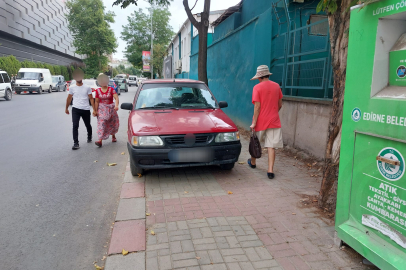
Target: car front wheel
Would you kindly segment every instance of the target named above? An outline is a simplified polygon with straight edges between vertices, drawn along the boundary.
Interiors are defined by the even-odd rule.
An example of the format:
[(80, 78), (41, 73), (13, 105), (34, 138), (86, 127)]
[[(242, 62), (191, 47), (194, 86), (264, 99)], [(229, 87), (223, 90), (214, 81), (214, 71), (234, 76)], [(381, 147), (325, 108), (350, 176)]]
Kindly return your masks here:
[(12, 94), (11, 90), (7, 89), (5, 95), (5, 100), (10, 101), (12, 98)]
[(221, 164), (220, 167), (222, 170), (230, 170), (234, 168), (235, 163), (229, 163), (227, 164)]
[(40, 86), (38, 90), (38, 94), (42, 94), (42, 87)]
[(130, 166), (131, 174), (134, 176), (138, 176), (140, 174), (142, 175), (144, 173), (144, 169), (140, 168), (135, 166), (134, 161), (131, 154), (130, 155)]
[(52, 93), (52, 86), (49, 86), (48, 93)]

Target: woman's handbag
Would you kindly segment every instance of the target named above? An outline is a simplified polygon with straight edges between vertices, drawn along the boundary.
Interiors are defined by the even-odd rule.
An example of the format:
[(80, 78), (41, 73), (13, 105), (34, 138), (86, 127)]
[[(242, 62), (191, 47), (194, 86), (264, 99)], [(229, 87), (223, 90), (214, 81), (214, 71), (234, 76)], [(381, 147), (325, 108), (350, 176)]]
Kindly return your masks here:
[(260, 158), (262, 153), (262, 149), (258, 137), (257, 137), (254, 129), (252, 129), (251, 132), (251, 134), (249, 146), (249, 151), (250, 155), (254, 158)]

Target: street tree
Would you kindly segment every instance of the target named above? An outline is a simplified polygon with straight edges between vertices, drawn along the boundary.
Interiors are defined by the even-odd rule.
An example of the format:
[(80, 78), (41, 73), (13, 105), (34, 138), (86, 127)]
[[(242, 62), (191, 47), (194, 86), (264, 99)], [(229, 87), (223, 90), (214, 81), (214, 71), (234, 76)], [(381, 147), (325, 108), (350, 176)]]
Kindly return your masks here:
[(106, 12), (102, 0), (70, 0), (66, 2), (67, 12), (66, 17), (68, 21), (68, 27), (72, 34), (73, 38), (73, 45), (76, 49), (76, 53), (88, 56), (84, 61), (86, 64), (86, 73), (96, 75), (107, 67), (107, 55), (114, 53), (118, 45), (113, 31), (109, 25), (114, 22), (115, 13), (111, 12)]
[[(131, 4), (137, 5), (140, 0), (116, 0), (113, 2), (113, 6), (115, 5), (119, 5), (122, 7), (120, 8), (125, 8)], [(170, 2), (174, 1), (172, 0), (144, 0), (149, 3), (160, 6), (166, 6), (170, 5)]]
[[(149, 51), (151, 48), (151, 21), (150, 12), (145, 14), (142, 8), (127, 17), (127, 25), (123, 26), (123, 30), (121, 33), (121, 37), (127, 44), (125, 54), (129, 62), (133, 64), (137, 68), (142, 68), (142, 51)], [(169, 23), (171, 13), (166, 8), (160, 7), (153, 8), (152, 30), (153, 28), (153, 43), (158, 44), (165, 48), (169, 43), (174, 34)], [(163, 54), (159, 52), (155, 57), (155, 49), (154, 51), (153, 58), (158, 62), (163, 61)], [(161, 68), (154, 65), (155, 68)], [(161, 49), (161, 46), (156, 48)]]
[(158, 73), (159, 78), (162, 78), (163, 76), (163, 65), (164, 59), (167, 55), (167, 51), (166, 50), (167, 46), (161, 44), (155, 43), (153, 49), (153, 56), (151, 61), (153, 65), (154, 69), (155, 72)]
[(365, 0), (328, 0), (330, 1), (321, 0), (317, 7), (317, 12), (326, 11), (328, 15), (331, 48), (332, 62), (334, 81), (333, 102), (332, 111), (329, 122), (327, 146), (325, 153), (325, 162), (322, 181), (318, 199), (319, 206), (324, 209), (335, 210), (336, 205), (338, 172), (340, 154), (341, 134), (343, 111), (344, 94), (346, 75), (348, 40), (350, 13), (350, 7), (356, 4), (362, 3), (366, 4), (377, 1)]
[(207, 43), (209, 23), (210, 8), (211, 0), (204, 0), (204, 7), (203, 12), (199, 14), (201, 19), (199, 23), (193, 15), (189, 6), (188, 0), (183, 0), (183, 4), (189, 20), (198, 31), (199, 35), (199, 44), (198, 67), (198, 80), (205, 82), (208, 86), (207, 69)]

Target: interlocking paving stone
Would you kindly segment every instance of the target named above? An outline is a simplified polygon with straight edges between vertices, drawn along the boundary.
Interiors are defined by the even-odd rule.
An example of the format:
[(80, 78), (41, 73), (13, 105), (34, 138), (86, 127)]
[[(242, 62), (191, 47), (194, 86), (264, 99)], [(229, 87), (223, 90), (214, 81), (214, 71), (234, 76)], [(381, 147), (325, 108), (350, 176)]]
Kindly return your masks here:
[(109, 250), (107, 254), (112, 254), (121, 253), (123, 249), (128, 250), (130, 252), (140, 251), (145, 250), (146, 241), (145, 236), (145, 220), (131, 220), (129, 221), (124, 221), (116, 222), (113, 228)]
[[(353, 256), (348, 256), (334, 245), (334, 226), (331, 221), (319, 215), (314, 207), (302, 207), (300, 200), (307, 196), (317, 196), (320, 185), (320, 178), (309, 175), (318, 173), (304, 164), (279, 150), (277, 152), (275, 169), (276, 179), (270, 180), (266, 177), (267, 157), (257, 160), (257, 169), (253, 170), (245, 164), (236, 164), (232, 171), (223, 171), (215, 167), (204, 167), (158, 170), (151, 170), (145, 177), (145, 190), (147, 202), (147, 211), (151, 213), (146, 222), (148, 229), (155, 229), (157, 233), (152, 239), (148, 234), (147, 259), (156, 258), (149, 263), (159, 266), (156, 270), (167, 269), (170, 260), (173, 269), (194, 270), (226, 269), (230, 270), (269, 269), (276, 270), (339, 269), (359, 269), (359, 261)], [(246, 161), (249, 156), (247, 151), (242, 151), (240, 160)], [(243, 150), (248, 148), (248, 141), (242, 140)], [(137, 179), (127, 177), (129, 183), (138, 183)], [(226, 194), (230, 190), (234, 194)], [(161, 246), (164, 242), (168, 246)]]
[(120, 200), (116, 217), (116, 221), (130, 220), (141, 219), (145, 219), (145, 198), (131, 198), (129, 199), (120, 199)]
[(145, 270), (146, 268), (145, 261), (146, 263), (145, 256), (145, 252), (139, 252), (135, 253), (131, 253), (125, 256), (121, 255), (117, 255), (109, 256), (106, 260), (105, 270), (126, 270), (130, 269)]

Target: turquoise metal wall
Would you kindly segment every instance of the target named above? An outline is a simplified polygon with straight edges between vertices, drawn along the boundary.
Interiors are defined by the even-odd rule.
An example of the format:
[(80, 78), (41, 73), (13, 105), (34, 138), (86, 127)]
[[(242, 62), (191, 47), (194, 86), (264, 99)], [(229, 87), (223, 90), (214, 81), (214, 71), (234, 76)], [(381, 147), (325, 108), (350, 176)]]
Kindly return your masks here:
[[(289, 52), (284, 40), (287, 35), (287, 19), (283, 1), (257, 0), (245, 0), (241, 9), (232, 15), (215, 28), (212, 45), (208, 46), (208, 61), (207, 68), (208, 72), (209, 86), (219, 101), (223, 100), (229, 102), (229, 107), (224, 110), (237, 124), (247, 128), (251, 124), (253, 109), (251, 102), (253, 88), (259, 81), (249, 81), (255, 75), (257, 66), (265, 64), (269, 66), (274, 74), (270, 78), (276, 82), (294, 85), (298, 84), (300, 88), (286, 88), (285, 94), (304, 97), (323, 98), (326, 92), (324, 88), (316, 89), (309, 87), (300, 87), (322, 82), (327, 88), (329, 98), (332, 93), (332, 87), (329, 88), (331, 81), (326, 82), (330, 70), (327, 65), (329, 56), (328, 34), (323, 36), (308, 35), (308, 29), (302, 28), (308, 25), (310, 15), (316, 14), (317, 1), (305, 4), (290, 2), (288, 9), (289, 17), (291, 21), (291, 29), (296, 31), (291, 35)], [(198, 79), (197, 69), (198, 65), (198, 36), (192, 39), (189, 79)], [(307, 54), (289, 58), (286, 69), (291, 73), (283, 79), (283, 67), (286, 63), (285, 55), (317, 51), (318, 53)], [(312, 81), (308, 79), (312, 76)]]
[[(272, 37), (269, 33), (272, 25), (272, 11), (269, 9), (260, 15), (255, 17), (228, 34), (225, 38), (214, 40), (212, 45), (208, 46), (208, 71), (209, 85), (218, 101), (228, 101), (229, 107), (223, 110), (239, 125), (247, 127), (251, 124), (253, 106), (251, 102), (252, 94), (252, 89), (258, 81), (249, 81), (255, 75), (257, 66), (264, 64), (269, 65), (271, 58), (271, 45)], [(197, 79), (197, 67), (198, 53), (191, 56), (191, 69), (189, 75), (191, 79)]]

